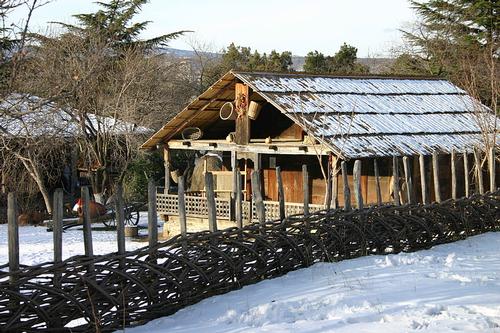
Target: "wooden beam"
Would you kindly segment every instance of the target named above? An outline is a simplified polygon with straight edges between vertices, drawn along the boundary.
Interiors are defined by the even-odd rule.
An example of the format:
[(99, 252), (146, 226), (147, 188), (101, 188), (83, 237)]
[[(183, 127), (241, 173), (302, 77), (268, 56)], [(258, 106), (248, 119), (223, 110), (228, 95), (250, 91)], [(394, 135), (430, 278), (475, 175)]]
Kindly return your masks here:
[(165, 186), (164, 192), (165, 194), (169, 194), (170, 184), (170, 152), (168, 148), (168, 147), (165, 146), (163, 150), (164, 169), (165, 171), (165, 182), (164, 186)]
[(361, 185), (361, 162), (360, 160), (356, 160), (354, 164), (353, 171), (354, 192), (355, 202), (356, 200), (356, 205), (358, 209), (363, 209), (363, 201)]
[(413, 197), (413, 187), (411, 171), (409, 160), (408, 156), (404, 156), (403, 159), (403, 164), (405, 176), (406, 189), (407, 193), (407, 198), (408, 204), (414, 204), (415, 202), (414, 198)]
[(84, 242), (85, 256), (89, 257), (93, 257), (93, 249), (92, 238), (91, 223), (90, 206), (89, 208), (90, 200), (89, 190), (87, 186), (81, 187), (81, 194), (83, 209), (83, 230)]
[(150, 255), (152, 260), (155, 260), (156, 255), (154, 249), (158, 242), (158, 232), (157, 209), (156, 187), (153, 179), (150, 179), (148, 183), (148, 236), (149, 246), (151, 251)]
[[(8, 193), (7, 204), (8, 233), (8, 244), (9, 272), (15, 272), (19, 270), (19, 231), (18, 220), (17, 199), (15, 193)], [(13, 284), (17, 279), (17, 274), (9, 275), (9, 279)]]
[(393, 182), (392, 187), (393, 189), (394, 203), (397, 206), (401, 205), (400, 204), (400, 199), (399, 190), (400, 192), (399, 183), (399, 177), (398, 162), (398, 158), (397, 156), (393, 156), (392, 166), (393, 172)]
[(214, 232), (218, 231), (217, 224), (216, 206), (215, 199), (214, 184), (213, 175), (211, 172), (205, 172), (205, 184), (208, 210), (209, 231)]
[(115, 218), (117, 223), (116, 227), (117, 235), (117, 246), (119, 254), (124, 254), (126, 250), (125, 245), (125, 211), (123, 195), (123, 188), (121, 184), (117, 184), (115, 188)]
[(479, 194), (484, 194), (485, 190), (484, 189), (484, 184), (482, 168), (481, 159), (481, 155), (480, 157), (481, 152), (476, 148), (474, 150), (474, 156), (476, 172), (476, 191), (478, 190)]
[(309, 187), (309, 178), (307, 166), (306, 164), (302, 165), (303, 188), (303, 210), (304, 216), (308, 216), (309, 214), (309, 198), (310, 194)]
[(179, 216), (180, 232), (183, 237), (187, 236), (187, 223), (186, 212), (185, 195), (185, 191), (184, 176), (179, 176), (178, 181), (178, 210)]
[(343, 189), (344, 195), (344, 210), (349, 212), (352, 208), (351, 203), (351, 199), (350, 190), (348, 182), (347, 165), (345, 161), (341, 161), (341, 169), (342, 173), (343, 183), (344, 191)]
[(420, 154), (419, 157), (420, 177), (421, 185), (421, 189), (422, 203), (424, 204), (428, 204), (429, 202), (428, 191), (427, 180), (425, 164), (425, 159), (424, 155)]
[(488, 161), (489, 173), (490, 187), (490, 191), (493, 192), (496, 190), (496, 164), (495, 157), (496, 159), (495, 152), (495, 147), (490, 147), (489, 151), (488, 152)]
[(258, 220), (260, 224), (264, 224), (265, 222), (265, 208), (262, 195), (261, 188), (260, 171), (258, 170), (253, 170), (251, 176), (252, 190), (252, 194), (256, 209)]
[(374, 167), (375, 185), (376, 189), (377, 205), (379, 205), (379, 207), (382, 203), (382, 199), (381, 188), (380, 180), (379, 169), (377, 159), (374, 159)]
[(435, 201), (439, 203), (441, 200), (440, 177), (439, 179), (440, 174), (439, 165), (439, 156), (437, 151), (433, 151), (432, 157), (433, 173), (434, 189), (435, 197)]
[(235, 204), (235, 208), (236, 222), (239, 229), (243, 228), (243, 224), (242, 203), (243, 199), (242, 197), (242, 193), (241, 174), (239, 168), (236, 168), (237, 175), (238, 175), (236, 179), (236, 191)]
[(53, 232), (53, 242), (54, 252), (53, 259), (54, 263), (60, 263), (62, 260), (62, 243), (63, 221), (63, 210), (64, 206), (63, 201), (63, 196), (64, 194), (62, 189), (59, 188), (55, 190), (53, 197), (53, 216), (52, 218), (53, 222), (52, 226)]
[(469, 197), (470, 195), (470, 189), (469, 172), (470, 168), (469, 167), (469, 159), (467, 151), (464, 151), (463, 153), (464, 173), (464, 177), (465, 197)]
[(456, 158), (456, 154), (454, 149), (452, 149), (450, 157), (451, 177), (451, 196), (453, 200), (457, 200), (457, 187)]
[(330, 154), (327, 159), (327, 167), (326, 186), (326, 192), (324, 202), (324, 204), (327, 210), (329, 210), (331, 206), (332, 190), (332, 168), (331, 164), (332, 160), (332, 156)]
[(335, 209), (339, 208), (338, 207), (338, 171), (340, 170), (337, 170), (338, 166), (338, 160), (337, 156), (333, 156), (332, 159), (332, 174), (333, 172), (332, 179), (332, 207)]
[(281, 168), (279, 166), (277, 167), (276, 168), (276, 176), (278, 188), (279, 211), (279, 213), (281, 222), (282, 221), (286, 218), (285, 211), (285, 202), (284, 189), (281, 172)]
[(247, 145), (250, 141), (250, 120), (248, 116), (248, 107), (250, 102), (249, 93), (249, 89), (248, 85), (241, 83), (236, 83), (235, 88), (235, 104), (238, 116), (237, 117), (235, 123), (236, 128), (235, 132), (234, 143), (241, 145)]

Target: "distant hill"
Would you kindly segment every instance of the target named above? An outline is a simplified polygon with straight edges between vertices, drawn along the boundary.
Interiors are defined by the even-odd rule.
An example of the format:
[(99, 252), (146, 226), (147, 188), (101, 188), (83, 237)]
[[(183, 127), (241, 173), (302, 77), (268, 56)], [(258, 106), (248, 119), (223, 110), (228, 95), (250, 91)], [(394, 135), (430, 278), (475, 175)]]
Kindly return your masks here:
[[(377, 74), (384, 73), (388, 72), (389, 68), (393, 64), (394, 60), (393, 58), (358, 58), (358, 62), (366, 66), (370, 69), (370, 73)], [(185, 50), (173, 48), (165, 47), (167, 48), (158, 48), (157, 51), (160, 54), (164, 54), (180, 58), (187, 59), (194, 58), (196, 55), (193, 50)], [(293, 63), (292, 68), (297, 71), (301, 71), (303, 67), (305, 60), (305, 56), (297, 56), (293, 55), (292, 58)], [(220, 56), (220, 54), (216, 53), (206, 53), (214, 57)]]

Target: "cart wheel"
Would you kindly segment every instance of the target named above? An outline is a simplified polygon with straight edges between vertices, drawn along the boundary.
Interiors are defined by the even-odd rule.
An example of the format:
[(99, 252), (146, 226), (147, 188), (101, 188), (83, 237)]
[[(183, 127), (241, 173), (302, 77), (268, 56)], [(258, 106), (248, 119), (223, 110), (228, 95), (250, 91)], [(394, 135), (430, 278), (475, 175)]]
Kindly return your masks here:
[(138, 222), (139, 222), (139, 211), (131, 211), (127, 212), (126, 210), (125, 215), (125, 225), (133, 226), (137, 226)]
[(116, 227), (116, 217), (112, 217), (114, 218), (111, 218), (107, 220), (105, 220), (102, 222), (105, 226), (109, 228)]

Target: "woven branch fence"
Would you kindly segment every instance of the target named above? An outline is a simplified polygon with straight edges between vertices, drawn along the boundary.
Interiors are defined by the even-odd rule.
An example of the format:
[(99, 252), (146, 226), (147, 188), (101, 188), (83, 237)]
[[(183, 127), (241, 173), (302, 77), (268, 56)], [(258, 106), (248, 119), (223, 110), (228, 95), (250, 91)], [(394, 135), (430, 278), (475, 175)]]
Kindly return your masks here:
[(210, 296), (227, 292), (266, 279), (276, 277), (321, 261), (335, 261), (367, 255), (394, 253), (424, 249), (434, 245), (453, 241), (484, 232), (500, 230), (500, 192), (428, 205), (384, 206), (348, 212), (338, 210), (322, 211), (306, 216), (292, 216), (282, 222), (278, 221), (250, 225), (241, 229), (233, 228), (212, 233), (200, 232), (174, 238), (153, 248), (145, 248), (122, 255), (112, 254), (90, 258), (82, 256), (73, 257), (57, 265), (50, 263), (27, 267), (12, 273), (0, 273), (0, 331), (53, 332), (71, 332), (108, 331), (141, 324), (158, 317), (167, 315)]

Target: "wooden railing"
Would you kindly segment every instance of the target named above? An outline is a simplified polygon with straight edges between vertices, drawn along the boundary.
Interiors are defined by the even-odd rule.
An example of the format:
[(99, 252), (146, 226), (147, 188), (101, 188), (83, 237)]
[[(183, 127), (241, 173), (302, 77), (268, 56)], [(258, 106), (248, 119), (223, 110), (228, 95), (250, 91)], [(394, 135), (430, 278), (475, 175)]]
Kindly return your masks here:
[[(206, 218), (208, 214), (207, 197), (185, 195), (186, 217)], [(163, 215), (168, 215), (177, 216), (179, 213), (178, 198), (178, 194), (165, 194), (157, 191), (157, 207), (158, 214)], [(216, 214), (218, 219), (223, 220), (230, 220), (233, 215), (231, 212), (232, 207), (230, 198), (215, 198), (216, 208)], [(249, 222), (257, 220), (257, 214), (255, 204), (250, 201), (242, 201), (242, 212), (243, 220)], [(274, 220), (279, 219), (279, 201), (264, 201), (265, 208), (266, 220)], [(286, 216), (294, 215), (303, 213), (303, 203), (285, 203), (285, 210)], [(315, 212), (326, 208), (325, 206), (316, 204), (309, 204), (310, 213)], [(250, 210), (252, 213), (252, 217), (249, 221)]]

